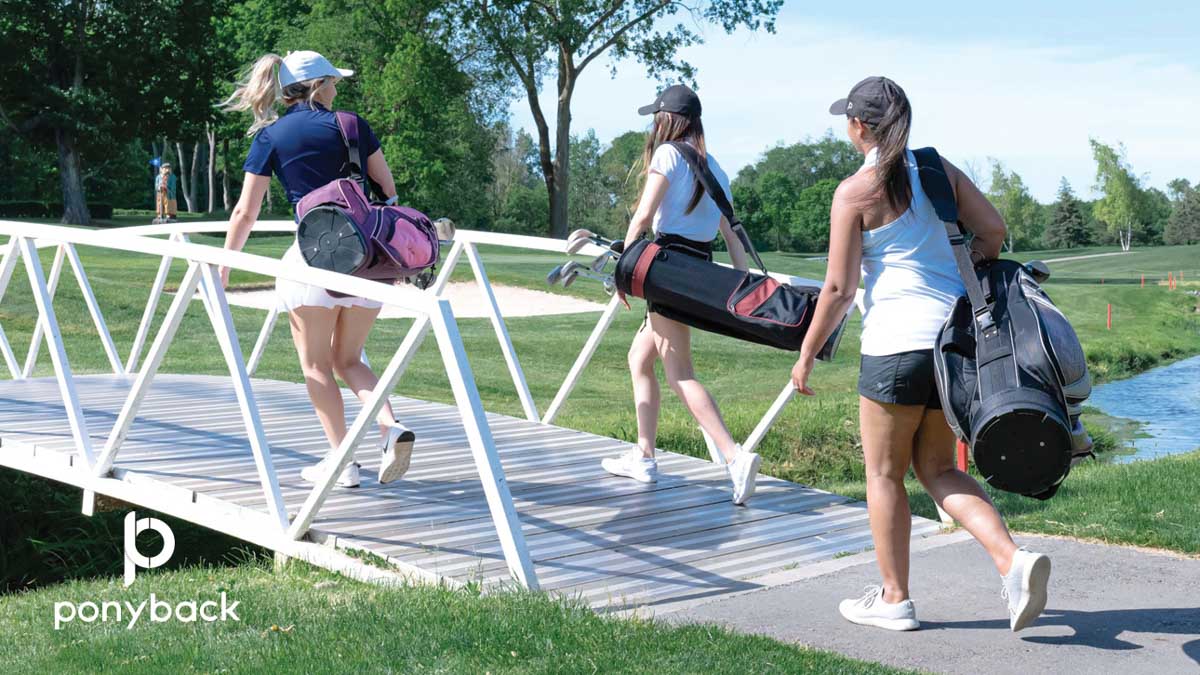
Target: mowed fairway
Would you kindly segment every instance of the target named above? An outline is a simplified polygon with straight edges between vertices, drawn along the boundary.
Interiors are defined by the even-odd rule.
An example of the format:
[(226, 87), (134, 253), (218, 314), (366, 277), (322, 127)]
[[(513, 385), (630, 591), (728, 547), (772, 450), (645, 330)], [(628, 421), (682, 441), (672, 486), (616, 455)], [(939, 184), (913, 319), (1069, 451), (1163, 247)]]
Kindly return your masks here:
[[(1136, 249), (1128, 254), (1052, 264), (1055, 277), (1046, 288), (1079, 330), (1096, 380), (1126, 376), (1165, 361), (1200, 353), (1200, 319), (1195, 312), (1196, 298), (1158, 284), (1110, 283), (1110, 279), (1171, 271), (1200, 282), (1200, 246)], [(834, 363), (819, 363), (811, 383), (818, 396), (793, 401), (760, 446), (764, 472), (793, 481), (857, 493), (863, 477), (855, 389), (861, 320), (855, 313)], [(786, 383), (796, 355), (696, 331), (693, 348), (698, 375), (720, 403), (734, 437), (745, 438)], [(637, 434), (625, 353), (644, 315), (643, 305), (635, 298), (633, 311), (622, 310), (555, 423), (632, 442)], [(597, 320), (598, 314), (513, 318), (507, 324), (536, 402), (545, 410)], [(79, 250), (119, 350), (125, 355), (133, 339), (158, 260), (114, 251), (83, 248)], [(520, 415), (520, 406), (488, 320), (464, 319), (459, 322), (479, 388), (488, 410)], [(567, 256), (483, 246), (482, 255), (492, 282), (566, 293), (601, 302), (607, 300), (598, 283), (581, 280), (569, 289), (547, 289), (544, 274)], [(73, 278), (65, 274), (56, 305), (73, 368), (83, 372), (104, 371), (108, 366)], [(220, 373), (225, 368), (203, 310), (196, 304), (190, 311), (164, 363), (163, 372)], [(433, 340), (424, 345), (398, 388), (403, 394), (440, 402), (452, 399)], [(658, 446), (702, 457), (708, 454), (698, 428), (675, 397), (666, 392)], [(0, 311), (6, 332), (21, 357), (36, 318), (23, 270), (18, 269)], [(279, 322), (257, 376), (298, 382), (300, 374), (286, 321)], [(405, 319), (379, 322), (366, 349), (376, 363), (393, 353), (409, 324)], [(810, 254), (766, 254), (766, 262), (773, 270), (817, 278), (823, 277), (823, 263)], [(264, 312), (234, 307), (233, 315), (247, 352), (260, 327)], [(252, 238), (247, 250), (277, 257), (291, 242), (285, 235)], [(1076, 250), (1017, 254), (1018, 259), (1074, 256)], [(269, 281), (235, 271), (232, 285), (258, 285)], [(1088, 416), (1102, 448), (1111, 448), (1114, 440)], [(925, 515), (934, 515), (928, 498), (915, 494), (913, 507)], [(52, 373), (44, 350), (36, 373)], [(1105, 328), (1106, 305), (1113, 305), (1113, 330)], [(220, 246), (220, 237), (198, 236), (193, 241)], [(171, 283), (178, 282), (184, 266), (176, 262)], [(471, 273), (464, 260), (455, 278), (465, 278)], [(53, 251), (42, 250), (43, 263), (48, 267)], [(1114, 249), (1087, 249), (1077, 254), (1110, 252)], [(1102, 285), (1098, 272), (1114, 270)]]

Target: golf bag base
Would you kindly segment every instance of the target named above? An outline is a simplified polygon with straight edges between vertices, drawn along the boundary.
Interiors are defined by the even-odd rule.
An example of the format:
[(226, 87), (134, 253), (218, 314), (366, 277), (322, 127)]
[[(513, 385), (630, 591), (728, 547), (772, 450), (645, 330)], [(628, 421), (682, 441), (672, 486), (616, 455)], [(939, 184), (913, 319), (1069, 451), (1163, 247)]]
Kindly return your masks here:
[(351, 221), (344, 209), (330, 205), (314, 207), (301, 219), (297, 229), (297, 244), (306, 262), (311, 266), (344, 274), (351, 274), (362, 267), (367, 257), (368, 247), (365, 237)]
[(989, 483), (999, 489), (1045, 500), (1053, 495), (1070, 470), (1072, 439), (1069, 421), (1061, 417), (1060, 405), (1048, 396), (1040, 406), (1027, 394), (1023, 394), (1019, 402), (995, 405), (990, 411), (976, 416), (979, 428), (972, 430), (973, 450), (976, 467)]
[(663, 248), (647, 240), (640, 240), (623, 252), (618, 262), (614, 276), (617, 287), (624, 293), (653, 302), (657, 313), (695, 328), (785, 350), (799, 351), (813, 316), (819, 288), (788, 286), (770, 277), (736, 270), (681, 252)]

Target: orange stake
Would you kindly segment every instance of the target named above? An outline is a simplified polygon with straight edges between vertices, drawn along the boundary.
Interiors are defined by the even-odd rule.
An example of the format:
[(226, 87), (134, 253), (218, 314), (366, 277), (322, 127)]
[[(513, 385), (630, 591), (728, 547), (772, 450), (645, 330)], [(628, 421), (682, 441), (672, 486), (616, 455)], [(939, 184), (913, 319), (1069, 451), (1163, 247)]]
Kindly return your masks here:
[(1140, 286), (1144, 288), (1145, 283), (1145, 279), (1144, 275), (1145, 274), (1141, 275), (1141, 282)]
[(1112, 323), (1112, 308), (1111, 304), (1107, 304), (1107, 329), (1111, 331)]

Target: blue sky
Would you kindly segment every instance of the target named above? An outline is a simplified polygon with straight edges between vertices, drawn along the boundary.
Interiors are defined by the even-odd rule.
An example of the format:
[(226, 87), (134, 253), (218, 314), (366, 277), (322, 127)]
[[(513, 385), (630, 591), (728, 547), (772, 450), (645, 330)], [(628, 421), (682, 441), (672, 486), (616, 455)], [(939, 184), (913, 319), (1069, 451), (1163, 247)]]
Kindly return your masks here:
[[(698, 83), (710, 147), (731, 174), (754, 160), (768, 147), (822, 134), (829, 129), (843, 135), (844, 122), (827, 114), (827, 105), (865, 75), (883, 74), (899, 81), (915, 106), (912, 146), (934, 145), (959, 166), (974, 165), (986, 176), (989, 157), (1020, 173), (1038, 199), (1052, 201), (1062, 175), (1083, 195), (1091, 195), (1094, 176), (1088, 138), (1126, 145), (1129, 162), (1150, 184), (1161, 188), (1176, 176), (1200, 181), (1200, 2), (921, 2), (800, 2), (789, 0), (780, 15), (776, 34), (738, 32), (729, 36), (716, 27), (700, 27), (707, 43), (684, 50), (682, 57), (698, 68)], [(636, 107), (652, 100), (659, 86), (636, 62), (623, 62), (615, 79), (601, 60), (585, 71), (574, 99), (572, 128), (577, 135), (592, 127), (603, 142), (626, 130), (645, 128), (646, 119), (636, 116)], [(523, 97), (511, 105), (513, 126), (534, 128)], [(543, 92), (543, 108), (553, 113), (552, 79)]]

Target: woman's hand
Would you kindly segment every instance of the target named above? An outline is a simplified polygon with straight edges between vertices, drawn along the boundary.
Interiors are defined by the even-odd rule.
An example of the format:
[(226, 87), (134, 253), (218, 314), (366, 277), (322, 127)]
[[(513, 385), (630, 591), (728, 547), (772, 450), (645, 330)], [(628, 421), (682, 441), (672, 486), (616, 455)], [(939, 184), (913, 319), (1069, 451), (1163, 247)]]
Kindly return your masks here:
[(814, 367), (815, 361), (814, 356), (807, 356), (802, 354), (795, 364), (791, 372), (792, 384), (798, 393), (808, 396), (814, 396), (815, 392), (808, 386), (808, 380)]
[(618, 297), (625, 308), (631, 310), (631, 306), (627, 299), (627, 298), (624, 292), (618, 289), (616, 292)]

